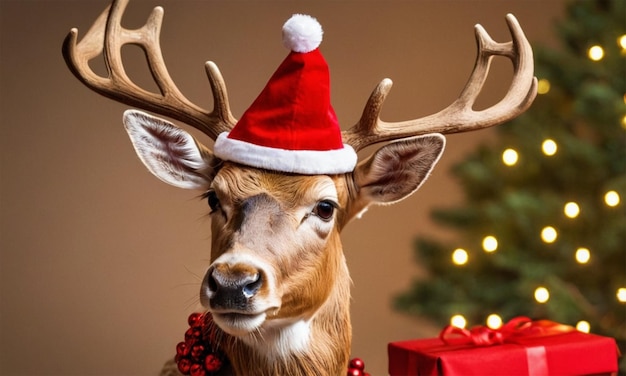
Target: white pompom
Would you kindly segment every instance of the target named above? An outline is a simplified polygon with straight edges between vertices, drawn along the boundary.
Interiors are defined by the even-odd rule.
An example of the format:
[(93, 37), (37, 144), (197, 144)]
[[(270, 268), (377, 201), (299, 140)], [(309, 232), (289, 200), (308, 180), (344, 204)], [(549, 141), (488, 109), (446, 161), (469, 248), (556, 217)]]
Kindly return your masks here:
[(308, 15), (298, 14), (294, 14), (283, 26), (283, 42), (286, 47), (294, 52), (305, 53), (312, 51), (319, 47), (322, 40), (323, 31), (321, 26), (315, 18)]

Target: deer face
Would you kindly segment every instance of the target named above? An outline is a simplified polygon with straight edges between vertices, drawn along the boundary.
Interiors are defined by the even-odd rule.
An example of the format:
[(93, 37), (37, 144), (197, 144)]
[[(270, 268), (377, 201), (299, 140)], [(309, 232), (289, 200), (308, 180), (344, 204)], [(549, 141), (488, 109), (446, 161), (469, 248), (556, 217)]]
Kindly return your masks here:
[(140, 158), (152, 173), (163, 181), (182, 188), (203, 190), (211, 210), (212, 228), (211, 264), (203, 280), (200, 296), (201, 303), (213, 314), (215, 322), (227, 333), (242, 338), (270, 328), (275, 329), (308, 322), (331, 297), (335, 288), (349, 279), (339, 237), (340, 230), (353, 218), (373, 203), (391, 203), (402, 199), (414, 192), (423, 182), (443, 151), (444, 137), (435, 134), (404, 139), (384, 146), (368, 159), (360, 163), (352, 173), (333, 175), (303, 175), (274, 172), (221, 161), (189, 134), (166, 121), (138, 111), (127, 111), (124, 118), (125, 126)]
[(260, 329), (266, 321), (281, 322), (282, 325), (309, 320), (328, 297), (336, 276), (336, 270), (342, 260), (341, 249), (337, 249), (340, 212), (346, 208), (346, 196), (330, 176), (292, 176), (226, 163), (215, 176), (206, 195), (212, 211), (212, 263), (203, 281), (200, 294), (202, 303), (212, 311), (215, 322), (230, 335), (243, 336)]

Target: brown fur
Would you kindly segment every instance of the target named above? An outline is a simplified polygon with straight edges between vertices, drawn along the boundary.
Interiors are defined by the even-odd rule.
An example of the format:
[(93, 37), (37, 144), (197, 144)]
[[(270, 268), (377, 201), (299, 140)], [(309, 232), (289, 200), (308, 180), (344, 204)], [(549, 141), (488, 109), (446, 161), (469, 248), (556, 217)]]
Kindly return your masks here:
[[(351, 328), (349, 312), (350, 288), (350, 279), (339, 237), (339, 231), (349, 217), (347, 211), (349, 199), (344, 188), (346, 182), (343, 175), (331, 178), (339, 194), (339, 206), (333, 229), (328, 234), (317, 234), (325, 237), (321, 245), (312, 248), (300, 243), (303, 239), (290, 239), (291, 232), (279, 232), (272, 234), (271, 242), (297, 248), (294, 252), (296, 256), (279, 254), (280, 258), (272, 261), (277, 267), (277, 284), (282, 292), (280, 309), (273, 315), (268, 315), (268, 321), (294, 317), (311, 318), (311, 344), (305, 351), (292, 354), (284, 358), (267, 357), (255, 348), (237, 338), (224, 333), (220, 345), (231, 362), (233, 371), (238, 375), (338, 375), (346, 372), (349, 358), (351, 343)], [(248, 226), (247, 221), (252, 221), (246, 231), (284, 230), (299, 226), (300, 220), (291, 212), (304, 203), (314, 204), (319, 198), (314, 195), (321, 180), (329, 177), (288, 175), (244, 167), (227, 163), (219, 172), (212, 185), (230, 216), (218, 215), (213, 217), (212, 262), (231, 248), (233, 239), (238, 239), (238, 226)], [(253, 211), (242, 223), (234, 219), (237, 215), (238, 207), (246, 198), (261, 194), (267, 194), (281, 204), (280, 213), (274, 213), (271, 208), (258, 214)], [(268, 250), (267, 244), (260, 242), (255, 250), (261, 257), (270, 258), (277, 255)], [(254, 216), (267, 214), (268, 227), (259, 226)], [(263, 348), (263, 338), (259, 338), (258, 347)], [(253, 238), (263, 234), (253, 234)], [(266, 290), (258, 294), (267, 294)]]

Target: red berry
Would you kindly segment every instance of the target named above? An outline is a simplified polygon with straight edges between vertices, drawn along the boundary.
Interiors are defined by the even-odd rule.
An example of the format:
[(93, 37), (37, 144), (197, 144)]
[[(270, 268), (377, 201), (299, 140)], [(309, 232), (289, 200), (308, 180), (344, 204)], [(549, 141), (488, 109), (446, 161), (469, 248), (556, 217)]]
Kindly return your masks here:
[(359, 370), (363, 371), (365, 367), (364, 362), (362, 359), (358, 358), (354, 358), (350, 361), (349, 366), (349, 368), (355, 368)]
[(349, 368), (347, 372), (347, 376), (363, 376), (363, 372), (360, 370), (356, 368)]
[(189, 326), (193, 328), (202, 326), (203, 322), (203, 314), (199, 313), (192, 313), (188, 318), (188, 322)]
[(202, 365), (195, 363), (191, 366), (190, 371), (190, 375), (193, 376), (205, 376), (206, 374), (206, 372), (202, 366)]
[(189, 359), (183, 358), (184, 359), (180, 359), (180, 360), (177, 364), (179, 371), (184, 375), (188, 375), (190, 370), (191, 365), (191, 361)]
[(185, 333), (185, 342), (189, 345), (187, 346), (191, 346), (201, 340), (202, 335), (202, 331), (200, 329), (194, 328), (189, 328)]
[(222, 365), (222, 363), (220, 359), (216, 356), (212, 354), (210, 354), (206, 356), (204, 363), (205, 369), (209, 372), (214, 372), (220, 369)]
[(185, 342), (181, 342), (177, 344), (176, 349), (176, 354), (182, 356), (186, 356), (189, 354), (190, 350), (188, 345)]
[(191, 355), (194, 360), (200, 360), (200, 358), (205, 349), (203, 345), (201, 345), (197, 344), (199, 345), (194, 345), (191, 349)]
[(194, 342), (195, 341), (194, 334), (194, 330), (193, 328), (189, 328), (185, 333), (184, 338), (186, 343), (187, 342), (189, 344)]

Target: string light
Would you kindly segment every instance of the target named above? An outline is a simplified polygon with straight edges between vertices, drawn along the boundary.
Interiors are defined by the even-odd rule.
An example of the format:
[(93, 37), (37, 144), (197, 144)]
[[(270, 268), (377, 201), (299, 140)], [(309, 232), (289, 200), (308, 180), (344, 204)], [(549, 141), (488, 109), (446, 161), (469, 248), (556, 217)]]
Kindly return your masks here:
[(557, 238), (557, 232), (555, 228), (551, 226), (547, 226), (542, 229), (541, 234), (541, 239), (546, 243), (553, 243)]
[(580, 209), (579, 205), (575, 202), (567, 202), (564, 207), (564, 214), (569, 218), (575, 218), (579, 215), (580, 211)]
[(535, 300), (540, 303), (546, 303), (549, 299), (550, 295), (548, 290), (544, 287), (539, 287), (535, 290), (534, 294)]
[(618, 288), (616, 295), (617, 296), (617, 300), (622, 303), (626, 303), (626, 287), (621, 287), (623, 288)]
[(460, 328), (465, 328), (466, 324), (467, 324), (466, 320), (462, 315), (458, 314), (453, 316), (452, 316), (450, 320), (450, 324), (455, 327)]
[(498, 243), (497, 239), (493, 236), (489, 235), (484, 238), (482, 242), (482, 246), (484, 250), (484, 251), (489, 253), (493, 252), (497, 249), (498, 245)]
[(458, 248), (452, 254), (452, 260), (454, 264), (459, 265), (463, 265), (467, 263), (468, 259), (468, 254), (464, 249)]
[(550, 84), (549, 80), (545, 79), (539, 79), (538, 82), (537, 89), (537, 93), (541, 95), (541, 94), (545, 94), (549, 92), (550, 90)]
[(583, 247), (579, 247), (581, 248), (578, 248), (575, 254), (576, 261), (581, 264), (585, 264), (589, 262), (590, 258), (590, 253), (589, 249)]
[(500, 316), (496, 314), (492, 314), (487, 317), (486, 322), (487, 326), (492, 329), (497, 329), (501, 327), (502, 325), (502, 320)]
[(607, 192), (604, 196), (604, 200), (607, 206), (613, 207), (617, 206), (620, 202), (620, 198), (619, 194), (615, 191), (612, 190)]
[(502, 160), (504, 164), (508, 166), (512, 166), (516, 164), (518, 160), (518, 154), (514, 149), (508, 148), (502, 154)]
[(547, 156), (553, 156), (557, 151), (557, 145), (555, 141), (551, 139), (547, 139), (543, 141), (542, 145), (542, 149), (543, 153)]
[(597, 45), (594, 45), (588, 49), (588, 57), (593, 61), (597, 61), (601, 60), (604, 56), (604, 50), (601, 46)]
[(589, 322), (582, 320), (576, 324), (576, 329), (581, 332), (588, 333), (590, 332), (590, 326)]
[(626, 35), (622, 35), (622, 36), (618, 38), (618, 43), (622, 49), (626, 49)]

